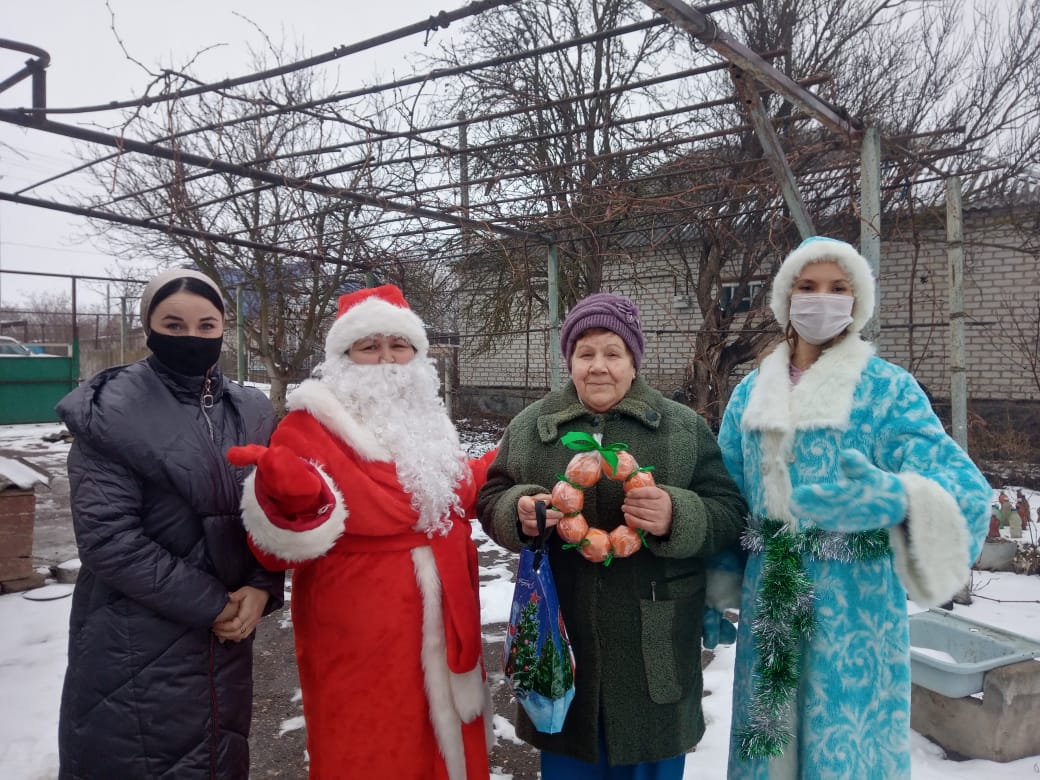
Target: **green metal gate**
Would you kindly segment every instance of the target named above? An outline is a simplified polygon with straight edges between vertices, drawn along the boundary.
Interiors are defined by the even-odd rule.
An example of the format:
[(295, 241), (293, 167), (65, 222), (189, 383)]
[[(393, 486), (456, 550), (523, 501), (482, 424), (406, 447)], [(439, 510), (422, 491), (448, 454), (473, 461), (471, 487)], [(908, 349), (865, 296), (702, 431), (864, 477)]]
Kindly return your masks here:
[(54, 422), (59, 421), (54, 408), (60, 399), (79, 384), (79, 356), (78, 343), (73, 343), (73, 357), (7, 356), (0, 358), (0, 425), (25, 423)]

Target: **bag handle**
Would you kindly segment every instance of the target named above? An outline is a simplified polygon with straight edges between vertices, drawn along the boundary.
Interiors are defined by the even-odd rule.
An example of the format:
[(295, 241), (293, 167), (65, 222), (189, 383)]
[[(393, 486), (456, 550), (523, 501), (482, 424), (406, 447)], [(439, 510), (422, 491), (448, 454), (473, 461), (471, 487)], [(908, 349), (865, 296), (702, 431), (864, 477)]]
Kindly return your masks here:
[(532, 564), (535, 571), (537, 571), (539, 567), (545, 551), (545, 544), (552, 529), (546, 528), (547, 520), (547, 506), (545, 502), (537, 499), (534, 504), (538, 535), (532, 544), (532, 548), (535, 552)]

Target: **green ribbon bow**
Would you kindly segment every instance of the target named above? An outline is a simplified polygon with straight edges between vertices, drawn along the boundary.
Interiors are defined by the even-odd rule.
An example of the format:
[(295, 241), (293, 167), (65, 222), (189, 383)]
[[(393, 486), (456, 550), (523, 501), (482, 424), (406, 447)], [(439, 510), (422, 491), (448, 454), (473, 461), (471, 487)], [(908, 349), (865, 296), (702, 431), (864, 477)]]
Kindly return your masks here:
[(628, 445), (624, 443), (618, 443), (607, 445), (600, 445), (591, 434), (580, 432), (568, 432), (561, 437), (561, 442), (569, 449), (580, 452), (598, 451), (613, 471), (617, 471), (618, 463), (617, 452), (628, 450)]

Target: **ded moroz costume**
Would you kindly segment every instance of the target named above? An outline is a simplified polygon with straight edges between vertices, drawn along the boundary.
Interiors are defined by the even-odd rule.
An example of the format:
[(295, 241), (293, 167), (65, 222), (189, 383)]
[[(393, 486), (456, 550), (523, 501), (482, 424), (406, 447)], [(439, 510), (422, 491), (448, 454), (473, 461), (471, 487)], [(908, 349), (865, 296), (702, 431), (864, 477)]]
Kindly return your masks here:
[[(290, 412), (275, 431), (270, 450), (256, 448), (234, 451), (228, 456), (259, 465), (245, 483), (244, 516), (251, 543), (264, 566), (294, 569), (292, 610), (312, 778), (356, 777), (467, 780), (489, 777), (487, 753), (491, 715), (482, 657), (476, 554), (468, 519), (489, 458), (468, 462), (437, 392), (437, 373), (427, 357), (428, 342), (423, 324), (396, 287), (387, 285), (341, 296), (339, 314), (328, 334), (321, 378), (304, 381), (288, 398)], [(403, 337), (415, 348), (415, 358), (403, 365), (358, 365), (347, 356), (352, 343), (374, 334)]]

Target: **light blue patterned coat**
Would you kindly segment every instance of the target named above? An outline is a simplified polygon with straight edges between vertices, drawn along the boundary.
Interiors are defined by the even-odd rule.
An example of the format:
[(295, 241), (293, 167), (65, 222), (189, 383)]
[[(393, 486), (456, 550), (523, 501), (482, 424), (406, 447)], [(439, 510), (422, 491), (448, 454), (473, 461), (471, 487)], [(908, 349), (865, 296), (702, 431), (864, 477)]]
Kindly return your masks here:
[[(783, 521), (792, 532), (813, 527), (790, 512), (792, 487), (838, 481), (838, 453), (846, 448), (860, 451), (876, 467), (896, 475), (906, 492), (906, 522), (889, 529), (890, 556), (875, 560), (842, 561), (802, 559), (815, 593), (816, 634), (803, 644), (798, 691), (786, 725), (793, 736), (782, 757), (742, 761), (736, 754), (737, 740), (731, 738), (729, 778), (891, 780), (910, 776), (910, 681), (907, 594), (922, 606), (942, 603), (962, 586), (982, 545), (988, 525), (990, 487), (964, 451), (945, 433), (920, 386), (908, 372), (875, 356), (871, 345), (851, 335), (822, 354), (794, 387), (789, 380), (789, 348), (783, 344), (737, 387), (726, 410), (719, 437), (724, 459), (755, 516)], [(751, 553), (746, 566), (741, 595), (733, 703), (733, 732), (738, 734), (748, 722), (757, 649), (752, 632), (764, 556)]]

